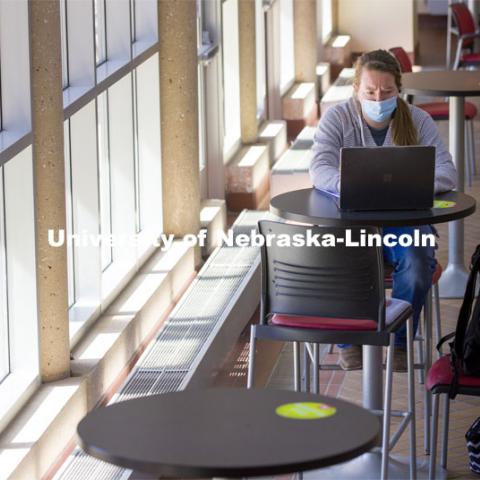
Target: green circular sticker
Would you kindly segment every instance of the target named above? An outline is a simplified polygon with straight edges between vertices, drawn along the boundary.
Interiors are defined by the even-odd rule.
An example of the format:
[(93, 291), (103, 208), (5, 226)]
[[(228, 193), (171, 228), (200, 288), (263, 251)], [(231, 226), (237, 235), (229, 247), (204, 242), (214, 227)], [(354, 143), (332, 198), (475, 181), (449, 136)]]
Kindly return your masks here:
[(289, 403), (281, 405), (275, 409), (276, 414), (282, 417), (293, 419), (299, 419), (306, 420), (326, 418), (332, 416), (336, 413), (336, 408), (323, 403), (309, 402), (296, 402), (294, 403)]
[(443, 200), (434, 200), (434, 204), (433, 207), (436, 208), (450, 208), (456, 205), (456, 202)]

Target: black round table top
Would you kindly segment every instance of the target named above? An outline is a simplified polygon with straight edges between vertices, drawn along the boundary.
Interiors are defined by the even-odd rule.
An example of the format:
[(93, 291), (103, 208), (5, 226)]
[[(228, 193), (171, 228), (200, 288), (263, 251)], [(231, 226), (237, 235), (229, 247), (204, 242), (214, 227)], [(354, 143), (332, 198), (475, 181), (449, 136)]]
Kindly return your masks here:
[[(234, 477), (286, 473), (323, 467), (349, 460), (373, 448), (378, 442), (380, 427), (379, 419), (365, 409), (344, 401), (324, 396), (280, 390), (211, 389), (207, 390), (190, 390), (151, 396), (122, 402), (93, 410), (79, 423), (77, 431), (81, 447), (89, 454), (102, 460), (141, 472), (170, 477), (202, 477), (219, 476)], [(320, 402), (337, 410), (331, 417), (309, 419), (286, 418), (275, 411), (281, 405), (299, 402)], [(284, 408), (288, 414), (306, 416), (332, 413), (331, 409), (304, 405)]]
[(443, 71), (426, 71), (407, 73), (402, 74), (402, 93), (417, 95), (444, 96), (456, 96), (460, 97), (471, 96), (480, 96), (480, 72), (476, 71), (450, 70)]
[(270, 202), (270, 211), (277, 216), (288, 220), (317, 225), (332, 226), (349, 226), (358, 225), (386, 227), (391, 226), (411, 226), (442, 223), (460, 219), (472, 214), (477, 206), (474, 198), (463, 193), (453, 191), (435, 196), (435, 200), (456, 202), (454, 206), (447, 208), (434, 208), (423, 210), (383, 211), (343, 211), (338, 208), (336, 199), (329, 195), (313, 188), (287, 192), (273, 197)]

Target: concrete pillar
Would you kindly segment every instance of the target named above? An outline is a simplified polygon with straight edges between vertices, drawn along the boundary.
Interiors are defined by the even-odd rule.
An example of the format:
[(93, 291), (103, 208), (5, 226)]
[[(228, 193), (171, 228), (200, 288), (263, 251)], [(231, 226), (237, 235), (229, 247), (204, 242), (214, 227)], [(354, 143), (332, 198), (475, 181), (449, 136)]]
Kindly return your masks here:
[(200, 225), (200, 185), (199, 172), (197, 51), (196, 10), (194, 1), (158, 0), (158, 9), (160, 72), (161, 132), (163, 205), (164, 232), (180, 236), (190, 233), (197, 233)]
[(240, 74), (240, 99), (241, 121), (241, 137), (243, 143), (253, 143), (257, 141), (258, 134), (258, 130), (256, 114), (257, 103), (256, 94), (256, 41), (255, 18), (255, 0), (241, 0), (238, 2), (239, 14), (239, 52)]
[(36, 233), (37, 288), (39, 324), (40, 368), (41, 379), (45, 382), (57, 380), (70, 375), (70, 361), (67, 274), (67, 253), (66, 246), (53, 248), (48, 245), (48, 229), (66, 229), (63, 124), (63, 110), (61, 56), (60, 13), (59, 2), (39, 0), (30, 0), (31, 73), (34, 177)]
[(317, 49), (316, 0), (294, 0), (294, 45), (295, 67), (295, 80), (298, 82), (316, 82)]

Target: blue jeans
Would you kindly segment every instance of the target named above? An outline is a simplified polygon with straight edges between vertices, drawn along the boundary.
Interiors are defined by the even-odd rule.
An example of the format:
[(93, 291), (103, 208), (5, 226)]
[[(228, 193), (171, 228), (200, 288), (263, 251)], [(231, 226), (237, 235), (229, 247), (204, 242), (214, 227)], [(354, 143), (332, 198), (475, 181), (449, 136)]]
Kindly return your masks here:
[[(412, 303), (413, 313), (414, 334), (417, 329), (420, 315), (426, 296), (432, 285), (432, 276), (436, 266), (435, 251), (437, 246), (404, 247), (397, 245), (393, 247), (383, 247), (384, 261), (394, 267), (392, 297)], [(418, 229), (420, 234), (437, 234), (436, 229), (429, 225), (416, 227), (383, 227), (383, 234), (393, 234), (397, 236), (404, 234), (414, 235), (414, 230)], [(397, 332), (395, 338), (395, 345), (404, 347), (406, 343), (406, 323)], [(340, 348), (350, 346), (341, 343)]]

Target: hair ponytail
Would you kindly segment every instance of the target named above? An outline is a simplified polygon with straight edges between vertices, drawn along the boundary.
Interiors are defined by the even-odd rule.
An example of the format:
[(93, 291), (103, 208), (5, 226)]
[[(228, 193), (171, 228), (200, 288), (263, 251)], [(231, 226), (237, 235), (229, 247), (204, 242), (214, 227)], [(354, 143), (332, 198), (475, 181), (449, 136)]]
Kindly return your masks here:
[(407, 104), (402, 98), (398, 97), (397, 100), (397, 107), (392, 120), (392, 137), (394, 144), (399, 146), (418, 145), (418, 132), (413, 122), (409, 106)]
[[(359, 85), (363, 68), (389, 73), (394, 77), (397, 88), (401, 92), (401, 69), (400, 65), (394, 56), (389, 52), (385, 50), (376, 50), (361, 55), (357, 60), (355, 66), (354, 84)], [(397, 101), (397, 107), (392, 120), (392, 137), (394, 144), (399, 146), (414, 145), (418, 145), (418, 133), (413, 121), (408, 104), (398, 96)]]

